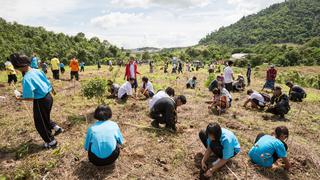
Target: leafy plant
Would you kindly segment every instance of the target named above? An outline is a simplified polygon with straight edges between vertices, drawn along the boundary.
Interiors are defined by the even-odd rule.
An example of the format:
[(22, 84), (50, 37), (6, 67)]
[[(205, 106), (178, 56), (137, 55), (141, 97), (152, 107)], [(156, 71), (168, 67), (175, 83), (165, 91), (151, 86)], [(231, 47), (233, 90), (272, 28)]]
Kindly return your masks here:
[(107, 89), (107, 82), (105, 79), (101, 78), (95, 78), (88, 81), (88, 82), (83, 85), (81, 91), (84, 97), (85, 97), (88, 99), (95, 99), (97, 100), (99, 104), (104, 103), (105, 96)]

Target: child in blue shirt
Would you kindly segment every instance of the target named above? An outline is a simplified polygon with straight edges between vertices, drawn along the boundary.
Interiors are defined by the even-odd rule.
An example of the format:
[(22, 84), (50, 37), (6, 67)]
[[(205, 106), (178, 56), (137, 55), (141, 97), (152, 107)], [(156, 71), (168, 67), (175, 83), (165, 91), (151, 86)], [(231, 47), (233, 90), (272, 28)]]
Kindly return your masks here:
[(266, 135), (262, 133), (257, 136), (254, 146), (251, 149), (248, 154), (252, 162), (262, 167), (272, 167), (273, 164), (276, 163), (279, 158), (280, 158), (284, 161), (285, 165), (285, 169), (289, 170), (290, 166), (290, 165), (289, 161), (287, 157), (287, 151), (288, 147), (284, 141), (288, 138), (289, 134), (288, 128), (284, 126), (280, 126), (275, 129), (275, 138), (274, 136)]
[(101, 105), (96, 108), (94, 115), (94, 118), (98, 120), (95, 124), (88, 128), (84, 147), (87, 152), (88, 150), (88, 157), (90, 162), (97, 166), (104, 166), (113, 164), (119, 156), (120, 152), (120, 145), (123, 145), (123, 137), (120, 130), (119, 126), (114, 122), (109, 120), (112, 116), (112, 112), (109, 106)]
[[(21, 71), (24, 75), (22, 82), (22, 90), (23, 88), (22, 96), (16, 94), (18, 100), (22, 100), (33, 101), (33, 112), (35, 125), (38, 132), (42, 138), (45, 142), (44, 147), (47, 148), (54, 148), (57, 146), (57, 142), (54, 137), (54, 136), (59, 134), (63, 131), (62, 128), (57, 125), (52, 120), (51, 122), (50, 116), (53, 103), (53, 99), (51, 95), (52, 87), (50, 82), (42, 71), (36, 69), (30, 68), (30, 60), (25, 55), (13, 54), (9, 57), (12, 64), (17, 70)], [(53, 136), (52, 132), (53, 128), (55, 130), (55, 134)]]
[[(207, 129), (205, 130), (200, 131), (199, 136), (199, 137), (206, 149), (206, 151), (203, 158), (201, 162), (202, 169), (205, 173), (206, 178), (207, 177), (211, 177), (215, 171), (216, 171), (225, 165), (229, 159), (230, 159), (237, 155), (240, 151), (240, 145), (234, 133), (226, 129), (219, 127), (221, 126), (217, 123), (210, 123), (207, 127)], [(208, 168), (206, 163), (209, 158), (213, 153), (218, 159), (213, 163), (211, 168)]]

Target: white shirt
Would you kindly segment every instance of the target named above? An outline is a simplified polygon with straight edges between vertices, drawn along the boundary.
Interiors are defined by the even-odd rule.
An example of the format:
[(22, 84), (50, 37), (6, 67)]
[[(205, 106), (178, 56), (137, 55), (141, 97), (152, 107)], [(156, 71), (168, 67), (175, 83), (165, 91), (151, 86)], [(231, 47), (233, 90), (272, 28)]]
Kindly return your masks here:
[(146, 89), (150, 92), (154, 93), (154, 89), (152, 83), (149, 81), (148, 81), (145, 86), (145, 90)]
[(233, 71), (231, 67), (229, 66), (227, 66), (224, 70), (224, 82), (227, 83), (232, 83), (233, 81), (232, 77)]
[(232, 101), (232, 97), (228, 90), (226, 88), (222, 88), (221, 93), (221, 95), (226, 96), (228, 98), (228, 102), (230, 102), (231, 99)]
[(249, 99), (252, 99), (250, 100), (255, 99), (259, 101), (259, 105), (262, 105), (263, 107), (264, 103), (264, 97), (260, 94), (256, 92), (254, 92), (250, 95)]
[(131, 65), (130, 63), (130, 74), (131, 78), (135, 78), (134, 64), (133, 62)]
[(171, 97), (164, 91), (159, 91), (159, 92), (155, 94), (149, 102), (149, 109), (153, 109), (152, 108), (157, 101), (162, 98), (167, 97)]
[(132, 96), (133, 92), (132, 94), (132, 86), (130, 82), (128, 81), (125, 83), (119, 88), (118, 92), (118, 96), (119, 100), (124, 94), (130, 95), (128, 96)]

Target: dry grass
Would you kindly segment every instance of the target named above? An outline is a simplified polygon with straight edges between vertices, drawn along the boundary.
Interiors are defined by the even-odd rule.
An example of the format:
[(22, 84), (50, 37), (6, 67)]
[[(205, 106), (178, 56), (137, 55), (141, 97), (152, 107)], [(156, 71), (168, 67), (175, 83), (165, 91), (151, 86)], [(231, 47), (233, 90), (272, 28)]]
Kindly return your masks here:
[[(291, 103), (292, 111), (287, 115), (288, 121), (263, 120), (262, 115), (265, 113), (242, 109), (242, 105), (246, 97), (245, 93), (233, 93), (234, 99), (241, 99), (233, 102), (233, 106), (227, 113), (219, 117), (209, 113), (205, 101), (210, 99), (211, 95), (204, 86), (207, 75), (206, 70), (176, 76), (171, 74), (163, 75), (158, 66), (155, 74), (149, 75), (157, 90), (170, 85), (175, 88), (178, 93), (187, 95), (188, 104), (178, 109), (178, 133), (174, 134), (169, 132), (127, 125), (132, 124), (140, 126), (150, 126), (150, 120), (147, 116), (148, 110), (147, 101), (130, 101), (126, 104), (118, 104), (113, 101), (108, 101), (113, 111), (113, 120), (119, 123), (126, 141), (124, 148), (119, 159), (114, 167), (96, 168), (89, 163), (83, 146), (86, 130), (92, 120), (90, 115), (97, 105), (94, 101), (85, 100), (80, 94), (81, 83), (76, 83), (74, 88), (73, 83), (68, 81), (54, 81), (53, 83), (58, 93), (55, 97), (52, 118), (67, 131), (56, 138), (60, 146), (54, 150), (41, 150), (42, 141), (34, 127), (33, 120), (29, 118), (23, 104), (16, 102), (13, 96), (12, 87), (0, 87), (0, 95), (6, 98), (0, 100), (0, 164), (0, 178), (39, 179), (43, 178), (50, 179), (199, 179), (199, 162), (204, 149), (198, 139), (198, 132), (210, 122), (217, 121), (224, 127), (231, 129), (237, 135), (241, 145), (242, 152), (228, 163), (228, 167), (241, 179), (319, 179), (320, 163), (320, 139), (319, 135), (320, 125), (320, 114), (318, 109), (320, 105), (319, 90), (307, 89), (309, 93), (308, 99), (303, 104), (300, 116), (297, 115), (301, 105), (296, 103)], [(257, 167), (250, 163), (246, 154), (251, 147), (255, 137), (260, 132), (270, 133), (277, 125), (285, 125), (289, 127), (291, 135), (289, 141), (289, 156), (293, 169), (287, 173), (281, 168), (276, 170)], [(91, 67), (85, 72), (80, 75), (81, 81), (97, 76), (102, 76), (113, 79), (113, 75), (117, 68), (112, 73), (105, 70), (98, 72), (95, 67)], [(184, 90), (185, 80), (194, 75), (198, 76), (200, 89), (194, 90)], [(262, 69), (255, 73), (252, 88), (259, 90), (262, 86), (264, 73)], [(234, 175), (226, 168), (222, 168), (219, 172), (215, 173), (213, 179), (235, 179)], [(319, 67), (310, 68), (296, 67), (300, 72), (319, 72)], [(123, 67), (116, 77), (118, 83), (123, 83)], [(143, 74), (147, 75), (148, 69), (146, 65), (141, 70)], [(63, 78), (68, 79), (68, 74), (64, 74)], [(2, 72), (0, 80), (5, 80)], [(27, 103), (30, 109), (33, 104)]]

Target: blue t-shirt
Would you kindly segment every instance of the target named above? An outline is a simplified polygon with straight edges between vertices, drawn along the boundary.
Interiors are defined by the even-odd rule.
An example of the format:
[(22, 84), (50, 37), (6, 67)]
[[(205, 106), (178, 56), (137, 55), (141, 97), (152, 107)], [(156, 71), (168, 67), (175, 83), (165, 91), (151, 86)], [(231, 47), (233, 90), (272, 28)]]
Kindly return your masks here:
[(263, 167), (271, 167), (274, 162), (273, 161), (273, 154), (276, 152), (279, 158), (283, 158), (287, 157), (287, 153), (284, 144), (278, 139), (272, 136), (269, 135), (265, 135), (259, 139), (257, 143), (252, 147), (248, 154), (252, 161), (256, 164)]
[[(236, 154), (240, 152), (240, 145), (238, 141), (236, 135), (235, 137), (234, 133), (229, 130), (225, 129), (226, 128), (221, 128), (222, 130), (222, 132), (220, 140), (221, 144), (223, 147), (223, 159), (225, 159), (226, 160), (231, 158)], [(210, 138), (208, 138), (207, 141), (208, 146), (210, 146), (211, 142)]]
[(60, 68), (64, 68), (66, 66), (62, 63), (60, 63)]
[(103, 159), (109, 157), (116, 148), (117, 144), (123, 145), (123, 137), (121, 133), (120, 129), (116, 123), (112, 121), (108, 120), (109, 121), (98, 121), (90, 127), (88, 128), (84, 147), (86, 151), (89, 151), (89, 147), (91, 146), (91, 152), (95, 154), (98, 157)]
[(32, 57), (30, 67), (36, 69), (38, 69), (38, 58), (36, 57)]
[(47, 78), (45, 74), (41, 71), (36, 69), (32, 69), (27, 72), (23, 78), (22, 82), (23, 90), (23, 94), (22, 92), (23, 98), (30, 99), (41, 99), (45, 97), (46, 95), (52, 91), (52, 86), (50, 82)]

